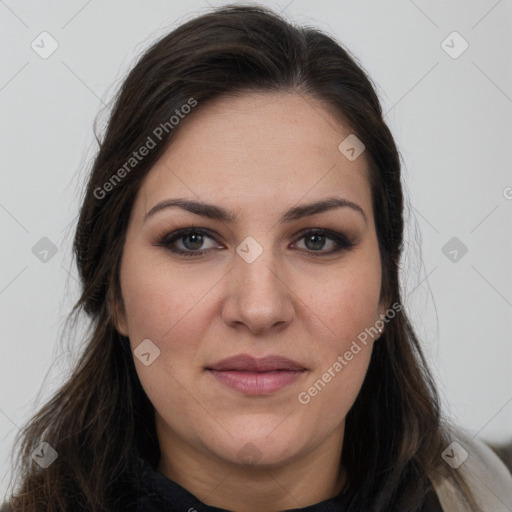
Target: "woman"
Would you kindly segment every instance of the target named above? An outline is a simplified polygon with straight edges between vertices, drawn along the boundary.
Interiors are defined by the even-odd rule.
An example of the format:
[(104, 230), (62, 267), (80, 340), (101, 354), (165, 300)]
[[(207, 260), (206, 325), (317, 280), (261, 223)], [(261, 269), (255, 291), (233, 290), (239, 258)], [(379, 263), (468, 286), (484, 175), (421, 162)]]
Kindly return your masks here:
[(372, 85), (362, 69), (339, 44), (317, 30), (294, 27), (270, 11), (257, 7), (229, 6), (193, 19), (151, 46), (123, 83), (91, 173), (76, 230), (74, 249), (84, 290), (72, 313), (87, 312), (93, 330), (74, 374), (25, 429), (20, 450), (19, 483), (8, 510), (259, 511), (473, 511), (511, 505), (512, 477), (489, 449), (443, 420), (435, 387), (401, 300), (398, 280), (403, 230), (399, 156)]

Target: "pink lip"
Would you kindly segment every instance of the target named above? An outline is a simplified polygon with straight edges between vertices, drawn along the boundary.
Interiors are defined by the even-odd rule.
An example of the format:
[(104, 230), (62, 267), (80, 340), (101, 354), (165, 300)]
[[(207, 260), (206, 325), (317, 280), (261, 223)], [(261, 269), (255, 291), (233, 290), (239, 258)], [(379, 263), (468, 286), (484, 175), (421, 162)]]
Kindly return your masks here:
[(295, 381), (307, 371), (305, 367), (294, 361), (281, 356), (269, 356), (262, 358), (255, 358), (247, 354), (240, 354), (220, 361), (206, 368), (211, 374), (224, 384), (247, 394), (268, 394), (276, 391)]

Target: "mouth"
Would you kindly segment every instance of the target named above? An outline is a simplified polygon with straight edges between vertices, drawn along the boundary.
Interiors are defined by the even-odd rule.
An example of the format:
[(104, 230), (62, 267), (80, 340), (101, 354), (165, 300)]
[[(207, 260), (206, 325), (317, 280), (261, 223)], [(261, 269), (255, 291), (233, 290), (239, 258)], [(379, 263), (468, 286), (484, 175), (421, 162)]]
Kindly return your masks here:
[(227, 358), (205, 368), (207, 372), (214, 376), (219, 383), (247, 394), (260, 395), (273, 393), (291, 384), (308, 372), (307, 368), (295, 361), (281, 356), (269, 356), (262, 358), (256, 358), (246, 354), (242, 354), (234, 357)]

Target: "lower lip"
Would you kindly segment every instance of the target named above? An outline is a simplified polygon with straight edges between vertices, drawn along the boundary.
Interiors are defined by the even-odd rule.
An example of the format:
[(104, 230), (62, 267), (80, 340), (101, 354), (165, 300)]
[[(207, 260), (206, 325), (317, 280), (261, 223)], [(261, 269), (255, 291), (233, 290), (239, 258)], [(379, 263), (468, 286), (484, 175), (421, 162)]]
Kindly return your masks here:
[(229, 371), (207, 370), (223, 384), (247, 394), (268, 394), (279, 390), (295, 381), (303, 375), (306, 371), (285, 371), (287, 370), (264, 372), (236, 371)]

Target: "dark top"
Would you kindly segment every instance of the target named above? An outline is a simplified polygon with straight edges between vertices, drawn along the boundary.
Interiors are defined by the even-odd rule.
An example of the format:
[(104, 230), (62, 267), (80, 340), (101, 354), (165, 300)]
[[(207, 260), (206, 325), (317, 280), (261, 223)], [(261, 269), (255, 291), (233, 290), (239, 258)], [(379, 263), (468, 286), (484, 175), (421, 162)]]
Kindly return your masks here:
[[(143, 459), (139, 459), (141, 469), (137, 501), (135, 511), (142, 512), (232, 512), (225, 509), (204, 504), (195, 496), (175, 482), (169, 479), (153, 468)], [(348, 510), (348, 501), (346, 496), (342, 493), (337, 496), (312, 505), (300, 508), (287, 509), (288, 512), (344, 512)], [(392, 512), (439, 512), (443, 511), (436, 494), (432, 492), (428, 497), (421, 509), (417, 511), (399, 511), (395, 510)]]
[[(225, 509), (207, 505), (202, 502), (192, 494), (178, 484), (152, 468), (145, 460), (142, 464), (142, 468), (139, 492), (139, 496), (137, 504), (136, 512), (188, 512), (230, 512)], [(319, 503), (302, 508), (288, 509), (298, 512), (340, 512), (346, 510), (345, 496), (341, 495), (340, 496), (323, 501)]]
[[(149, 463), (142, 458), (138, 458), (136, 466), (138, 486), (136, 493), (128, 503), (124, 502), (122, 508), (124, 512), (232, 512), (224, 509), (204, 504), (191, 493), (153, 468)], [(344, 512), (348, 510), (348, 504), (346, 496), (342, 493), (337, 496), (315, 504), (301, 508), (288, 509), (289, 512)], [(433, 491), (419, 511), (402, 511), (394, 510), (391, 512), (443, 512), (436, 495)], [(0, 509), (0, 512), (12, 512), (5, 503)], [(368, 511), (356, 511), (360, 512), (370, 512)]]

